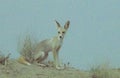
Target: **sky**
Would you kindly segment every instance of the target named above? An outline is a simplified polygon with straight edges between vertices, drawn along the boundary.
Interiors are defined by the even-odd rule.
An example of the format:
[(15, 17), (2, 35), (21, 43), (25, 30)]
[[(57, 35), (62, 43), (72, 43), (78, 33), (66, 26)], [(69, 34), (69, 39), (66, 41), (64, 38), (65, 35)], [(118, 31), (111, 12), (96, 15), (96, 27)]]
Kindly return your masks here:
[(17, 48), (18, 42), (19, 40), (24, 39), (24, 37), (28, 34), (32, 35), (34, 38), (40, 41), (46, 39), (50, 38), (56, 35), (57, 34), (57, 30), (56, 25), (54, 20), (57, 20), (63, 27), (66, 22), (66, 21), (70, 19), (70, 26), (65, 37), (63, 45), (59, 53), (60, 53), (60, 57), (61, 61), (66, 62), (70, 62), (70, 64), (74, 67), (79, 68), (84, 70), (89, 69), (96, 64), (109, 63), (111, 67), (119, 68), (120, 66), (120, 61), (119, 63), (120, 55), (120, 4), (120, 0), (0, 0), (0, 49), (6, 56), (9, 52), (12, 53), (11, 57), (15, 58), (19, 58), (19, 53)]

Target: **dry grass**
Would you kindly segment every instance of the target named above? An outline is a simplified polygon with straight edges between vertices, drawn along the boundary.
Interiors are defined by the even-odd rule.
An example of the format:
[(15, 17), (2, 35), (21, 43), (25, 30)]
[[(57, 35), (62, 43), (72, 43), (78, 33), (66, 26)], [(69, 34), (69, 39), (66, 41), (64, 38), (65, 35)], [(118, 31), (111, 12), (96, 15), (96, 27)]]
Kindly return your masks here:
[(88, 78), (87, 74), (85, 73), (87, 72), (83, 72), (79, 70), (77, 70), (73, 68), (67, 68), (63, 70), (57, 70), (52, 67), (41, 67), (33, 64), (29, 66), (24, 65), (19, 63), (15, 60), (10, 60), (8, 65), (7, 66), (1, 65), (0, 66), (0, 78)]
[(8, 65), (4, 66), (6, 65), (0, 65), (0, 78), (120, 78), (120, 70), (118, 69), (112, 69), (108, 66), (101, 65), (91, 68), (91, 70), (89, 71), (82, 71), (69, 67), (65, 68), (67, 69), (61, 70), (57, 70), (52, 67), (41, 67), (33, 64), (29, 66), (24, 65), (19, 63), (15, 60), (9, 60), (9, 61)]
[(28, 35), (27, 35), (24, 40), (19, 42), (18, 45), (18, 51), (22, 57), (23, 56), (28, 62), (32, 63), (33, 61), (33, 54), (35, 47), (37, 43), (36, 44), (35, 40), (31, 40), (33, 39)]
[(0, 64), (5, 65), (6, 65), (11, 54), (10, 52), (6, 57), (3, 53), (2, 55), (2, 53), (0, 50)]
[(112, 69), (108, 66), (101, 65), (91, 68), (91, 70), (89, 71), (82, 71), (69, 67), (65, 68), (67, 69), (61, 70), (57, 70), (52, 67), (41, 67), (33, 64), (29, 66), (24, 65), (19, 63), (15, 60), (9, 60), (9, 61), (8, 65), (4, 66), (6, 65), (0, 65), (0, 78), (120, 78), (120, 70), (118, 69)]
[(5, 56), (0, 50), (0, 64), (4, 65), (5, 63), (5, 61), (3, 61), (5, 57)]
[(101, 65), (91, 68), (90, 73), (93, 75), (90, 77), (95, 78), (120, 78), (120, 71), (117, 69), (113, 69), (108, 66), (110, 65), (103, 64), (105, 65)]

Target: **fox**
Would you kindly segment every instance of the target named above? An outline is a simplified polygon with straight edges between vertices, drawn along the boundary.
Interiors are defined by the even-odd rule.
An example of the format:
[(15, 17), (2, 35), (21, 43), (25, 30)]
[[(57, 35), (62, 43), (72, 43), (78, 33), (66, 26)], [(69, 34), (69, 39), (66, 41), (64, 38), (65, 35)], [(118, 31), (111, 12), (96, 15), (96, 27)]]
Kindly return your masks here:
[[(59, 22), (55, 20), (57, 28), (57, 35), (49, 39), (46, 39), (38, 43), (36, 47), (34, 52), (33, 53), (33, 60), (38, 63), (40, 63), (45, 60), (48, 56), (48, 53), (51, 52), (52, 52), (53, 56), (53, 59), (55, 60), (53, 60), (55, 68), (57, 69), (61, 69), (65, 68), (60, 65), (59, 54), (59, 50), (60, 50), (63, 43), (64, 37), (69, 27), (70, 23), (69, 19), (65, 24), (64, 27), (61, 26)], [(22, 60), (18, 62), (22, 62), (24, 64), (30, 65), (30, 63), (25, 60), (24, 57), (22, 57), (18, 60)]]

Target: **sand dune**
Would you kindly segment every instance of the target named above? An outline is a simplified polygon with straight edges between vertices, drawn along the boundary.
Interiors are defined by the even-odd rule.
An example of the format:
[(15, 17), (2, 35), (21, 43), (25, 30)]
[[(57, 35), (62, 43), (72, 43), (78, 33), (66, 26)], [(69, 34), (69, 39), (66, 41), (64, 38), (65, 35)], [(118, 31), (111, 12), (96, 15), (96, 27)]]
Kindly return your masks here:
[(14, 60), (10, 60), (8, 64), (9, 65), (0, 65), (0, 78), (88, 78), (89, 74), (86, 72), (81, 72), (81, 71), (74, 68), (69, 67), (63, 70), (58, 70), (52, 67), (41, 67), (36, 65), (32, 65), (28, 66), (21, 64)]
[(120, 69), (117, 69), (109, 68), (109, 66), (107, 66), (101, 65), (97, 67), (91, 68), (91, 70), (86, 71), (82, 71), (74, 68), (72, 67), (67, 67), (63, 70), (58, 70), (53, 67), (43, 67), (36, 65), (33, 64), (28, 66), (23, 64), (18, 63), (16, 60), (10, 60), (9, 59), (8, 64), (4, 65), (0, 64), (0, 78), (120, 78)]

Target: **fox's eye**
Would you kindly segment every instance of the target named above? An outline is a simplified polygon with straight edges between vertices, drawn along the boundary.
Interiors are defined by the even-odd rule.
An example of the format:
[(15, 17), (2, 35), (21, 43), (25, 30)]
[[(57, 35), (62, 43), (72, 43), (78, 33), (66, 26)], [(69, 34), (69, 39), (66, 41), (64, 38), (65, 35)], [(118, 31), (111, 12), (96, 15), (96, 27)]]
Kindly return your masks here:
[(58, 34), (60, 34), (60, 31), (58, 31)]
[(64, 34), (66, 32), (61, 32)]

